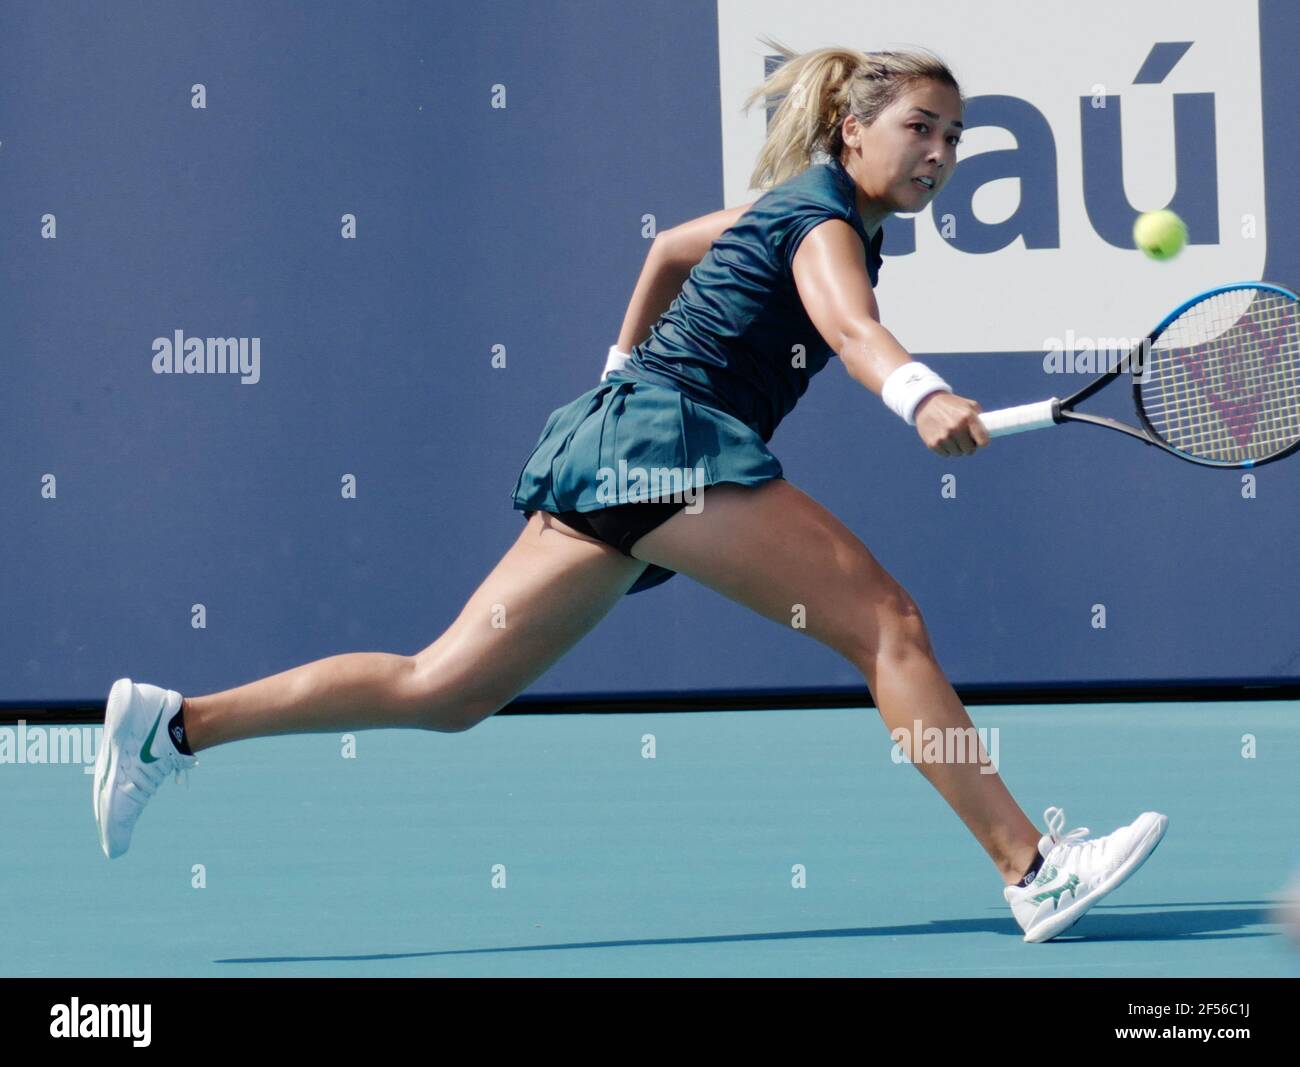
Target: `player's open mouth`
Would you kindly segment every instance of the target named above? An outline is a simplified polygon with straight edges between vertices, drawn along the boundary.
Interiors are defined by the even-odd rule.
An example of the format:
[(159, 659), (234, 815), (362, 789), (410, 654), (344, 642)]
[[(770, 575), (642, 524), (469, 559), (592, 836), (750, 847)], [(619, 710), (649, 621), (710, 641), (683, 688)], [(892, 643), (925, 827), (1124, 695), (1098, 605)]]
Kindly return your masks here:
[(930, 178), (913, 178), (912, 181), (925, 189), (932, 191), (934, 187), (934, 181)]

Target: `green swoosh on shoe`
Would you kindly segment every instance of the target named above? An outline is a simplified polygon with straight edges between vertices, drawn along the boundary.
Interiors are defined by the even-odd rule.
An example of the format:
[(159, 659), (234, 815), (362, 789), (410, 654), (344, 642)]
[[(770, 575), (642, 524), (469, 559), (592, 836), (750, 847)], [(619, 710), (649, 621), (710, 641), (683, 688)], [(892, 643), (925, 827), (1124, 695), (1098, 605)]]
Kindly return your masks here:
[(165, 710), (165, 705), (164, 709), (160, 711), (145, 741), (142, 749), (141, 762), (145, 763), (156, 762), (159, 757), (152, 755), (151, 752), (152, 743), (162, 716)]

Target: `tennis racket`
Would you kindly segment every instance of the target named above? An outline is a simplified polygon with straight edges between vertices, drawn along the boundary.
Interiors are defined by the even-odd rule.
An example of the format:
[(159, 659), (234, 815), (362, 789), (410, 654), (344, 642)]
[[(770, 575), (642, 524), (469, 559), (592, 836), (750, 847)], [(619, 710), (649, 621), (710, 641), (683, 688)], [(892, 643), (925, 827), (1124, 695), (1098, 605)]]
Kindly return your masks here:
[[(1243, 468), (1257, 466), (1286, 456), (1300, 447), (1300, 298), (1291, 290), (1263, 282), (1242, 282), (1207, 290), (1176, 308), (1136, 348), (1123, 356), (1115, 367), (1069, 397), (991, 411), (979, 416), (991, 438), (1068, 423), (1080, 422), (1120, 431), (1190, 462), (1214, 467)], [(1076, 406), (1125, 373), (1131, 375), (1139, 427), (1074, 410)]]

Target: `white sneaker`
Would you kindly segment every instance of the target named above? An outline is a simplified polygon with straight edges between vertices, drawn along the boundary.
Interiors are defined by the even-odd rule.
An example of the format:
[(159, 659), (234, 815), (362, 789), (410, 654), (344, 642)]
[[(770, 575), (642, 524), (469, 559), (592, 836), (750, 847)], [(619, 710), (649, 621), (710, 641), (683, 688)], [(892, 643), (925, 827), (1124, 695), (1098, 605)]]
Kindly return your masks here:
[(166, 726), (182, 705), (181, 693), (122, 679), (114, 683), (108, 698), (103, 735), (95, 766), (92, 802), (102, 849), (110, 860), (128, 851), (134, 824), (156, 789), (174, 771), (179, 782), (181, 773), (198, 764), (196, 758), (179, 752)]
[(1088, 910), (1132, 875), (1154, 851), (1165, 834), (1169, 819), (1165, 815), (1146, 811), (1130, 824), (1104, 837), (1087, 840), (1088, 828), (1078, 828), (1063, 837), (1059, 835), (1066, 824), (1064, 810), (1050, 807), (1043, 816), (1050, 832), (1039, 840), (1038, 850), (1045, 860), (1034, 882), (1027, 887), (1006, 886), (1003, 897), (1010, 904), (1014, 917), (1025, 932), (1024, 941), (1033, 943), (1047, 941), (1073, 926)]

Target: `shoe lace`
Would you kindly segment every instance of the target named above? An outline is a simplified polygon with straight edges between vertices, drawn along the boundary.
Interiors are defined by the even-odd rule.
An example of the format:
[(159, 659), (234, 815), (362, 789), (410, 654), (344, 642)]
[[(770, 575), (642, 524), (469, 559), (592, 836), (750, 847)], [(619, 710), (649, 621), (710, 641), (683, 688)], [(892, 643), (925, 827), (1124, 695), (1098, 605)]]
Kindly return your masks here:
[(188, 772), (198, 761), (194, 757), (176, 756), (167, 756), (152, 765), (136, 762), (124, 769), (126, 776), (136, 789), (146, 800), (151, 797), (169, 774), (175, 772), (175, 781), (179, 785), (183, 776), (188, 789)]
[(198, 760), (194, 757), (179, 756), (175, 757), (172, 766), (168, 769), (175, 772), (174, 782), (179, 786), (183, 779), (188, 790), (189, 787), (189, 771), (198, 765)]
[(1063, 836), (1061, 832), (1066, 824), (1065, 810), (1050, 806), (1043, 815), (1053, 844), (1051, 852), (1054, 856), (1060, 856), (1065, 851), (1081, 847), (1087, 851), (1100, 842), (1086, 840), (1091, 830), (1086, 827), (1076, 828)]

